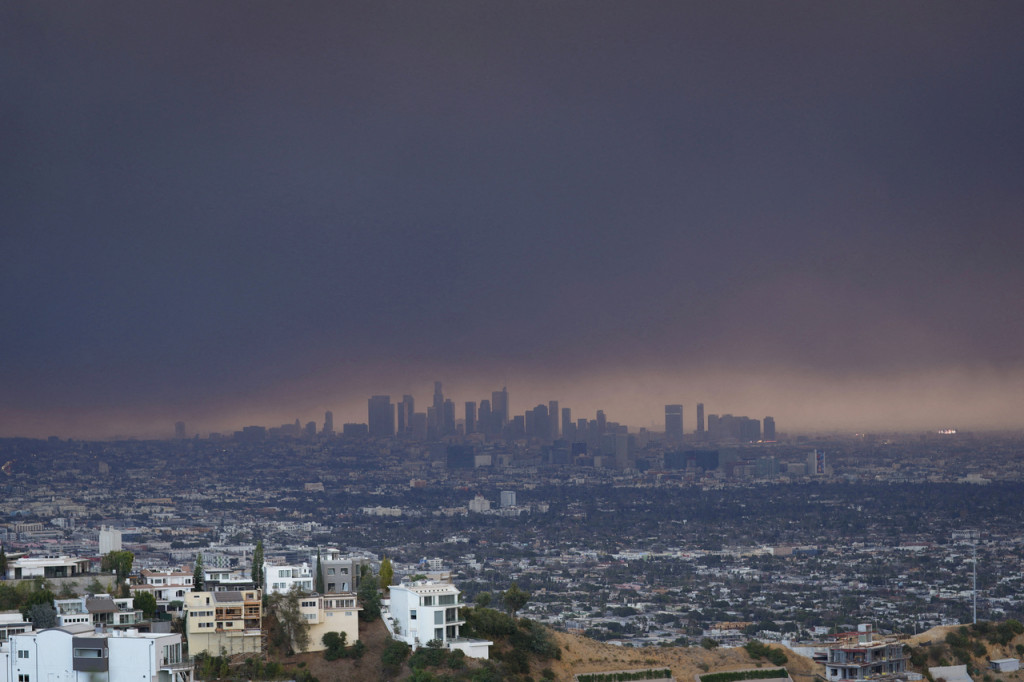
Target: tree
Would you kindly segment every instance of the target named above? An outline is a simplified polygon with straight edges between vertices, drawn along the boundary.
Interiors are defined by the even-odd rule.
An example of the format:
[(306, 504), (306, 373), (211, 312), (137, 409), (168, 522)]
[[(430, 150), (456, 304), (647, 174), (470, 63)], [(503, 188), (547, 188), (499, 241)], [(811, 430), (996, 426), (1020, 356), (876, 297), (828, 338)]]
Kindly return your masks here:
[(23, 617), (29, 620), (29, 614), (33, 606), (40, 605), (47, 605), (52, 607), (55, 597), (54, 593), (47, 589), (35, 589), (23, 602), (20, 609)]
[(381, 598), (378, 588), (377, 579), (371, 575), (363, 577), (357, 593), (362, 609), (359, 614), (361, 619), (366, 622), (371, 622), (379, 618), (381, 614)]
[(102, 557), (101, 564), (101, 569), (105, 572), (115, 572), (117, 577), (115, 581), (119, 584), (126, 582), (131, 572), (133, 565), (134, 555), (131, 551), (125, 550), (120, 550), (116, 551), (112, 551)]
[(492, 601), (492, 597), (491, 593), (487, 592), (482, 592), (477, 594), (475, 600), (478, 607), (484, 608), (488, 607)]
[(251, 576), (254, 583), (256, 583), (257, 588), (263, 589), (264, 576), (263, 573), (264, 553), (263, 542), (261, 538), (257, 543), (253, 555)]
[(140, 591), (135, 594), (133, 601), (134, 609), (141, 610), (146, 618), (152, 618), (156, 612), (157, 608), (157, 602), (155, 597), (151, 592), (145, 591)]
[(27, 612), (27, 619), (33, 623), (34, 629), (39, 630), (56, 627), (57, 623), (57, 613), (52, 604), (46, 603), (38, 603), (31, 606)]
[(326, 591), (324, 582), (322, 562), (320, 549), (318, 547), (317, 554), (316, 566), (315, 591), (319, 594), (325, 594)]
[(193, 578), (193, 585), (192, 589), (197, 592), (204, 591), (205, 582), (204, 579), (204, 571), (202, 555), (200, 551), (196, 557)]
[(384, 557), (381, 562), (379, 572), (379, 578), (380, 586), (386, 595), (389, 591), (389, 588), (392, 583), (394, 573), (391, 561), (385, 556)]
[(285, 640), (297, 652), (305, 652), (308, 648), (310, 641), (309, 624), (301, 612), (300, 603), (303, 592), (296, 584), (288, 593), (276, 593), (271, 595), (269, 603), (275, 614)]
[(514, 617), (519, 610), (523, 608), (529, 600), (530, 594), (520, 589), (516, 582), (512, 582), (508, 589), (502, 593), (502, 600), (507, 611)]

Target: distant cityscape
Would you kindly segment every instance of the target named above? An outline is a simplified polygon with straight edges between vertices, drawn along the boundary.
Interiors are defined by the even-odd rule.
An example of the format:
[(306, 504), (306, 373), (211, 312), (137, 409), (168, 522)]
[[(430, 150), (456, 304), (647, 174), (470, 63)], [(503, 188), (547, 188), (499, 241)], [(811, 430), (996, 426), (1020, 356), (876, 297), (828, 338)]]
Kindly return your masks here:
[[(492, 392), (490, 399), (465, 402), (460, 416), (455, 401), (444, 395), (442, 381), (434, 382), (432, 401), (425, 411), (416, 411), (416, 397), (406, 393), (396, 405), (390, 395), (373, 395), (368, 400), (366, 423), (344, 423), (339, 431), (335, 429), (333, 412), (326, 410), (321, 428), (313, 420), (302, 425), (300, 421), (275, 427), (247, 426), (233, 433), (233, 439), (253, 443), (278, 438), (306, 439), (321, 438), (395, 438), (412, 441), (444, 441), (465, 446), (459, 453), (472, 458), (472, 445), (496, 441), (522, 441), (550, 446), (547, 450), (549, 464), (575, 464), (626, 468), (635, 463), (635, 455), (653, 442), (674, 446), (709, 444), (771, 443), (776, 441), (776, 422), (768, 415), (763, 420), (729, 414), (705, 414), (705, 404), (697, 403), (695, 411), (696, 428), (687, 433), (683, 404), (664, 405), (664, 431), (641, 428), (631, 433), (628, 425), (610, 420), (603, 410), (597, 410), (594, 418), (579, 417), (574, 420), (571, 407), (560, 407), (558, 400), (539, 404), (521, 414), (513, 414), (510, 409), (509, 393), (506, 387)], [(175, 439), (189, 438), (186, 422), (175, 423)], [(208, 435), (213, 440), (225, 438), (219, 432)]]

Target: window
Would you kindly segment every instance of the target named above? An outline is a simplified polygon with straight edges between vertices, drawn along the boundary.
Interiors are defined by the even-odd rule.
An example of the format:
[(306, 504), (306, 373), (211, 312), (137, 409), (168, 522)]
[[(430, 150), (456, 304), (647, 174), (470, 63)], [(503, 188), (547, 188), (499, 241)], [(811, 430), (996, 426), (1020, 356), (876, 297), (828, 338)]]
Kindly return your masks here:
[(330, 575), (335, 575), (335, 569), (333, 568), (328, 568), (327, 570), (327, 574)]
[(103, 658), (103, 650), (94, 648), (75, 648), (72, 655), (76, 658)]
[(410, 609), (410, 620), (416, 620), (417, 618), (417, 614), (416, 610), (412, 609), (411, 611)]
[(29, 658), (29, 650), (18, 650), (18, 658), (21, 659), (25, 659)]
[(433, 597), (431, 596), (427, 596), (423, 597), (423, 605), (426, 606), (432, 606), (433, 604)]
[(19, 674), (18, 677), (18, 682), (30, 682), (30, 676), (27, 674)]
[(435, 624), (444, 624), (444, 612), (440, 610), (434, 611), (434, 618)]
[(455, 605), (455, 595), (440, 595), (438, 599), (438, 605)]

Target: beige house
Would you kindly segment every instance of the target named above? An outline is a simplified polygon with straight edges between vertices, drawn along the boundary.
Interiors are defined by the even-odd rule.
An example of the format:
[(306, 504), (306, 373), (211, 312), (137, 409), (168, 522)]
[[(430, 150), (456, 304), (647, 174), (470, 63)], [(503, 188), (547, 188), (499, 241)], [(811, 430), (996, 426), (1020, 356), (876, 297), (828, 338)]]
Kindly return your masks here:
[(307, 651), (314, 652), (326, 649), (322, 641), (323, 636), (328, 632), (345, 633), (347, 645), (353, 645), (359, 638), (358, 616), (361, 609), (357, 604), (355, 592), (346, 592), (321, 595), (313, 594), (302, 596), (300, 600), (300, 610), (309, 626), (310, 643)]
[(191, 592), (185, 596), (186, 630), (189, 654), (194, 656), (202, 651), (213, 656), (249, 653), (261, 654), (262, 650), (262, 590)]

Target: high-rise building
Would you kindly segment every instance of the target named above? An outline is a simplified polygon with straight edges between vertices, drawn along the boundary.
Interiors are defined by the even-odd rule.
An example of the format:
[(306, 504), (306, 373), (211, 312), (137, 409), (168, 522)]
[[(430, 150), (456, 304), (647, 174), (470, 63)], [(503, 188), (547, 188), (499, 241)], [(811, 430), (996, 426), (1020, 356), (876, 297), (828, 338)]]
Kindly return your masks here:
[(699, 436), (703, 436), (705, 432), (704, 407), (703, 403), (697, 403), (697, 428), (696, 432)]
[(479, 431), (488, 435), (493, 435), (495, 432), (490, 400), (484, 399), (480, 403), (478, 414)]
[(468, 435), (476, 432), (477, 410), (476, 401), (467, 401), (465, 404), (465, 433)]
[(330, 410), (325, 412), (323, 431), (322, 429), (322, 434), (326, 436), (331, 436), (334, 434), (333, 419), (333, 414)]
[(368, 401), (368, 432), (370, 436), (377, 437), (395, 436), (395, 406), (391, 403), (389, 395), (378, 395), (371, 397)]
[(559, 421), (559, 405), (558, 401), (549, 401), (548, 410), (550, 425), (548, 430), (550, 439), (558, 439), (560, 434)]
[(411, 432), (412, 428), (412, 416), (414, 412), (414, 399), (412, 395), (404, 394), (402, 400), (398, 405), (398, 434)]
[(442, 384), (439, 380), (434, 382), (433, 406), (438, 417), (438, 419), (442, 419), (444, 412), (444, 398), (442, 388)]
[(763, 421), (763, 440), (769, 442), (775, 442), (776, 438), (776, 431), (774, 418), (770, 416), (766, 416)]
[(516, 491), (503, 490), (500, 494), (500, 504), (501, 508), (508, 508), (516, 506)]
[(565, 408), (561, 408), (561, 437), (571, 442), (575, 434), (574, 423), (573, 425), (571, 414), (571, 408), (567, 407)]
[(666, 440), (673, 443), (682, 443), (684, 430), (683, 423), (683, 405), (665, 405), (665, 432)]
[(606, 421), (606, 416), (603, 410), (598, 410), (596, 414), (597, 430), (598, 434), (604, 434), (606, 429), (607, 419)]
[(543, 440), (549, 439), (550, 420), (547, 406), (540, 404), (533, 409), (526, 412), (524, 416), (524, 427), (526, 436)]
[(456, 410), (454, 401), (450, 399), (445, 399), (443, 405), (442, 431), (444, 435), (449, 435), (456, 432)]
[(492, 392), (491, 405), (491, 409), (499, 426), (498, 432), (509, 422), (509, 401), (507, 388), (503, 387), (501, 391), (496, 391)]
[(184, 421), (179, 421), (175, 423), (175, 438), (181, 440), (186, 439), (186, 426)]

